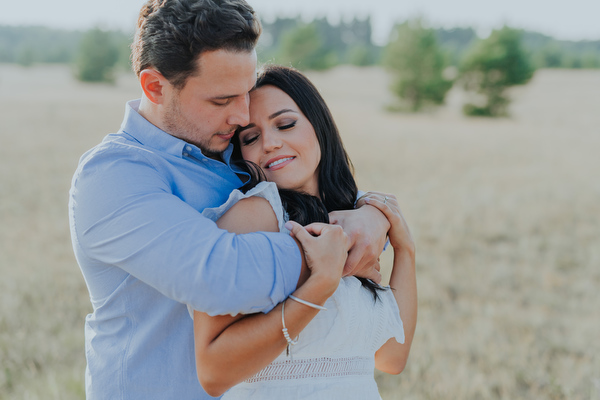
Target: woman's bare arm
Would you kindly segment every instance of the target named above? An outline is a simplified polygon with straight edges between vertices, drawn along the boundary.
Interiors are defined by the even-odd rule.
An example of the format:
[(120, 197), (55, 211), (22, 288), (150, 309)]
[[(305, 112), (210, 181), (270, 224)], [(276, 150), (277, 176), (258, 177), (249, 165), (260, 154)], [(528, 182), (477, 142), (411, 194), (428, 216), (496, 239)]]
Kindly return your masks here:
[[(202, 312), (194, 312), (194, 331), (197, 372), (200, 382), (209, 395), (216, 396), (220, 395), (234, 385), (254, 375), (271, 362), (286, 348), (287, 344), (282, 332), (281, 310), (283, 306), (279, 305), (267, 314), (260, 314), (212, 317)], [(323, 304), (334, 291), (338, 284), (348, 247), (347, 238), (340, 227), (327, 227), (319, 238), (324, 239), (317, 243), (316, 238), (297, 237), (304, 243), (301, 247), (305, 253), (322, 265), (339, 265), (338, 271), (321, 268), (313, 272), (306, 282), (294, 292), (296, 296), (316, 304)], [(246, 233), (256, 231), (277, 231), (277, 220), (269, 203), (261, 198), (249, 198), (236, 203), (217, 223), (220, 227), (235, 233)], [(285, 309), (285, 322), (290, 336), (294, 339), (319, 311), (293, 301), (287, 301)], [(331, 252), (332, 247), (339, 251)]]
[(416, 326), (417, 316), (417, 296), (414, 252), (401, 252), (397, 253), (395, 248), (394, 263), (390, 284), (395, 298), (398, 305), (404, 328), (405, 340), (403, 344), (398, 343), (394, 338), (389, 339), (376, 353), (375, 358), (375, 364), (377, 369), (383, 372), (394, 374), (398, 374), (403, 371), (408, 360), (410, 350)]
[(417, 293), (415, 263), (415, 245), (407, 224), (401, 212), (396, 199), (393, 195), (381, 193), (375, 193), (367, 199), (369, 204), (379, 209), (388, 218), (391, 227), (388, 233), (390, 244), (394, 249), (394, 255), (393, 268), (390, 280), (390, 284), (403, 322), (405, 338), (405, 343), (401, 344), (392, 337), (376, 352), (375, 359), (376, 368), (386, 373), (397, 374), (402, 372), (407, 362), (416, 327), (417, 317)]

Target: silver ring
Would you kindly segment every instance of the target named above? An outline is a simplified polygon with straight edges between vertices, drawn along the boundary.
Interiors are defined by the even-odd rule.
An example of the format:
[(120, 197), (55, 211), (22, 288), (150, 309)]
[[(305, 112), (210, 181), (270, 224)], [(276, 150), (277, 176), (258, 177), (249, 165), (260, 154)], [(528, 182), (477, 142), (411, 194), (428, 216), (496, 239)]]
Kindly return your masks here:
[(383, 203), (384, 205), (387, 204), (388, 197), (386, 196), (384, 196), (384, 202)]

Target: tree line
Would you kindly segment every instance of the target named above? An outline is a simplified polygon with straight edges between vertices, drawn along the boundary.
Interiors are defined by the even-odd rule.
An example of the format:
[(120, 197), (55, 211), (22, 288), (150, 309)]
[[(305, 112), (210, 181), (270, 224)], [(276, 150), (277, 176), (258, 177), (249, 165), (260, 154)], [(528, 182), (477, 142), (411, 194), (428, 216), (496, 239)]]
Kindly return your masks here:
[(110, 47), (119, 53), (118, 63), (127, 67), (129, 62), (129, 46), (134, 35), (118, 31), (109, 31), (96, 28), (84, 31), (63, 30), (38, 26), (0, 26), (0, 63), (14, 63), (26, 66), (43, 63), (70, 64), (75, 62), (81, 50), (83, 40), (85, 36), (96, 35), (99, 30), (103, 33), (99, 36), (104, 36), (103, 42), (107, 42), (103, 46)]
[[(471, 99), (464, 107), (464, 114), (486, 116), (505, 115), (509, 101), (505, 90), (510, 86), (527, 83), (536, 68), (600, 68), (600, 41), (560, 41), (539, 33), (513, 29), (506, 27), (494, 31), (485, 39), (478, 37), (473, 28), (435, 29), (428, 27), (419, 19), (409, 20), (395, 25), (387, 43), (381, 47), (372, 42), (372, 26), (370, 17), (343, 21), (334, 25), (325, 18), (318, 18), (308, 23), (297, 17), (263, 21), (263, 33), (257, 47), (259, 61), (291, 65), (302, 70), (323, 70), (342, 64), (361, 66), (382, 65), (394, 75), (395, 80), (391, 89), (398, 98), (397, 108), (416, 111), (430, 104), (442, 104), (446, 94), (453, 85), (461, 84)], [(132, 35), (119, 31), (110, 31), (94, 28), (84, 32), (53, 29), (42, 27), (16, 27), (0, 26), (0, 62), (20, 64), (26, 66), (38, 63), (73, 63), (76, 77), (83, 81), (112, 82), (116, 68), (128, 68)]]
[[(374, 44), (372, 40), (372, 23), (370, 18), (342, 21), (338, 24), (332, 24), (325, 18), (318, 18), (308, 23), (299, 18), (280, 18), (270, 21), (263, 21), (264, 33), (259, 43), (259, 56), (262, 61), (280, 61), (288, 63), (296, 58), (304, 61), (310, 68), (305, 69), (329, 68), (339, 64), (368, 65), (381, 65), (384, 47)], [(38, 63), (72, 63), (76, 61), (84, 36), (92, 31), (99, 36), (97, 27), (87, 32), (62, 30), (36, 26), (22, 27), (4, 26), (0, 25), (0, 63), (16, 63), (24, 65), (30, 65)], [(535, 68), (600, 68), (600, 41), (563, 41), (535, 32), (521, 31), (523, 47)], [(473, 28), (461, 28), (445, 29), (432, 29), (447, 64), (457, 66), (465, 53), (479, 38)], [(118, 54), (116, 64), (127, 67), (129, 60), (129, 47), (133, 34), (119, 31), (100, 31), (105, 32), (110, 44)], [(295, 43), (306, 43), (303, 59), (291, 53)]]

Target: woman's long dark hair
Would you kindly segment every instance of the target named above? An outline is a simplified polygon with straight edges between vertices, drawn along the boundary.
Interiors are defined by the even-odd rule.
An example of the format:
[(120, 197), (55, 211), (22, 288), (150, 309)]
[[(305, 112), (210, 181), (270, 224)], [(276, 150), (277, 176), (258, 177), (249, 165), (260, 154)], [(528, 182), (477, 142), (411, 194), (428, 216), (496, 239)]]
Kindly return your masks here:
[[(279, 88), (293, 100), (314, 128), (320, 146), (321, 154), (318, 177), (319, 197), (296, 191), (283, 189), (279, 190), (283, 205), (289, 215), (289, 219), (305, 225), (315, 222), (329, 223), (328, 212), (353, 209), (358, 191), (353, 175), (353, 166), (343, 146), (339, 132), (329, 109), (327, 105), (315, 86), (301, 73), (293, 68), (274, 65), (264, 66), (257, 79), (255, 89), (268, 85)], [(251, 179), (244, 185), (243, 190), (248, 190), (264, 179), (264, 175), (257, 165), (243, 161), (238, 134), (234, 138), (234, 145), (233, 159), (246, 171), (250, 173)], [(370, 290), (376, 300), (378, 296), (377, 291), (385, 288), (367, 279), (358, 278), (366, 288)]]

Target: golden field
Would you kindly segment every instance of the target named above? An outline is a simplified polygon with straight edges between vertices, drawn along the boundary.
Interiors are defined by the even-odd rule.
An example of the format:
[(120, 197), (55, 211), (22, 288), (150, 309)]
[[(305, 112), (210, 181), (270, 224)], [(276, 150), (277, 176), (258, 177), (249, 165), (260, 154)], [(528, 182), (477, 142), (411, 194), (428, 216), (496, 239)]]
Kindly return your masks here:
[[(445, 107), (419, 114), (388, 114), (385, 109), (392, 99), (387, 89), (389, 79), (381, 69), (340, 67), (331, 71), (309, 74), (331, 106), (356, 169), (359, 187), (395, 193), (416, 238), (418, 252), (419, 320), (408, 367), (400, 376), (377, 375), (383, 399), (600, 399), (600, 156), (600, 71), (539, 70), (529, 84), (512, 90), (511, 118), (477, 120), (460, 115), (462, 93), (453, 89)], [(0, 222), (0, 399), (84, 399), (83, 380), (84, 367), (83, 322), (91, 308), (83, 279), (72, 254), (67, 219), (68, 188), (80, 154), (120, 127), (125, 101), (139, 96), (135, 77), (125, 73), (114, 86), (76, 83), (67, 67), (39, 66), (26, 69), (10, 65), (0, 65)], [(383, 260), (389, 266), (390, 253)]]

